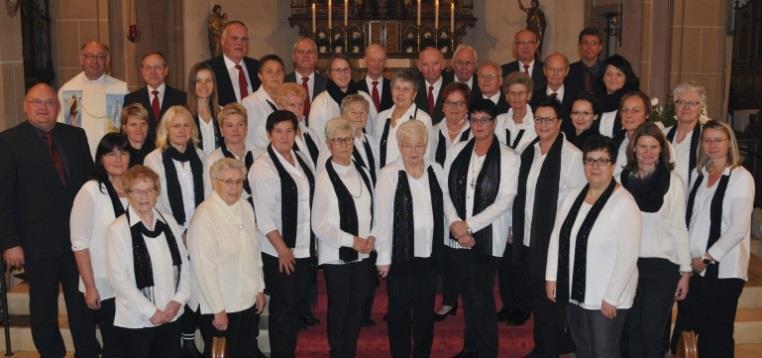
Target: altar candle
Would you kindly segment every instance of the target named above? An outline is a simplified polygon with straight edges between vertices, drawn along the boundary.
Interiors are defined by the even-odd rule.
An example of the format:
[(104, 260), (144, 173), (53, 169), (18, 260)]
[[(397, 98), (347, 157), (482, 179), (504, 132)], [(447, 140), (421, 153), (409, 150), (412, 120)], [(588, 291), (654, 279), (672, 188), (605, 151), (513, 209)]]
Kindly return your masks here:
[(328, 0), (328, 28), (330, 32), (332, 28), (332, 0)]
[(454, 1), (451, 1), (450, 12), (450, 27), (451, 37), (453, 37), (454, 39), (455, 33), (454, 35), (455, 29), (455, 6)]
[(311, 8), (312, 14), (312, 33), (314, 37), (316, 34), (316, 5), (313, 1)]
[(417, 26), (419, 26), (420, 28), (421, 22), (421, 0), (417, 0)]
[(344, 27), (346, 28), (348, 25), (348, 20), (349, 4), (349, 0), (344, 0)]
[(438, 30), (439, 28), (439, 0), (435, 0), (434, 8), (435, 18), (435, 29)]

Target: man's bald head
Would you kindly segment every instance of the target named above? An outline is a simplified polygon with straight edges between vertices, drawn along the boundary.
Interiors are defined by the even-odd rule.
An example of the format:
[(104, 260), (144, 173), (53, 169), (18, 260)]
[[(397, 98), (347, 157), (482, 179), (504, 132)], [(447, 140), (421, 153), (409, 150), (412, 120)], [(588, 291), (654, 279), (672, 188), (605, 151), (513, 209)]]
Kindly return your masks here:
[(565, 79), (569, 72), (569, 61), (567, 57), (560, 53), (556, 52), (551, 54), (546, 57), (543, 70), (547, 79), (548, 85), (552, 90), (558, 90), (563, 84)]
[(385, 48), (377, 44), (372, 44), (366, 48), (364, 58), (365, 63), (367, 67), (367, 75), (373, 79), (377, 79), (383, 76), (385, 68), (387, 56)]
[(25, 115), (29, 123), (36, 128), (45, 131), (50, 131), (55, 125), (60, 107), (57, 95), (55, 89), (51, 86), (45, 83), (40, 83), (31, 87), (26, 93), (23, 106)]
[(438, 81), (444, 68), (444, 58), (442, 54), (438, 49), (432, 47), (428, 47), (419, 53), (419, 56), (417, 64), (419, 70), (428, 83), (433, 83)]
[(104, 44), (97, 41), (91, 41), (82, 45), (80, 49), (80, 65), (86, 77), (90, 80), (96, 80), (102, 76), (106, 71), (110, 62), (110, 49)]
[(514, 37), (514, 44), (513, 46), (516, 58), (523, 63), (529, 63), (534, 60), (538, 45), (539, 40), (537, 34), (533, 31), (524, 29), (517, 32)]

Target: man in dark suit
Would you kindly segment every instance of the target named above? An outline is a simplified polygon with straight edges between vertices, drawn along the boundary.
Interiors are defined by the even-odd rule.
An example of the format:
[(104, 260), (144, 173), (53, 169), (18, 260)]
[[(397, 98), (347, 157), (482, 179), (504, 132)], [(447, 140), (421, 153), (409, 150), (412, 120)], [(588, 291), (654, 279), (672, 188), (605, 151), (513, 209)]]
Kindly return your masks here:
[(489, 99), (496, 105), (496, 115), (507, 113), (510, 107), (504, 95), (501, 90), (503, 80), (500, 67), (496, 64), (492, 62), (487, 62), (479, 66), (477, 71), (478, 75), (477, 79), (478, 87), (480, 91), (481, 97), (472, 97), (472, 101), (480, 98)]
[(569, 113), (571, 109), (571, 102), (576, 94), (571, 92), (565, 85), (564, 82), (569, 72), (569, 63), (567, 57), (560, 53), (554, 53), (547, 56), (544, 63), (543, 70), (547, 80), (547, 87), (536, 89), (532, 97), (532, 108), (536, 108), (536, 105), (549, 98), (555, 99), (561, 106), (561, 113), (558, 114), (565, 120), (561, 123), (570, 123), (569, 117)]
[(426, 111), (430, 116), (432, 120), (432, 124), (436, 124), (444, 118), (444, 114), (442, 108), (443, 99), (441, 95), (446, 85), (452, 82), (453, 78), (452, 74), (447, 73), (443, 73), (445, 62), (442, 53), (436, 48), (429, 47), (419, 52), (419, 57), (417, 62), (417, 66), (423, 77), (419, 82), (418, 87), (418, 92), (415, 99), (416, 106), (421, 110)]
[(292, 51), (292, 58), (295, 71), (285, 76), (285, 82), (291, 82), (301, 84), (307, 93), (303, 108), (305, 119), (309, 118), (310, 106), (315, 97), (326, 89), (327, 78), (316, 71), (317, 61), (317, 45), (311, 38), (301, 37), (294, 45)]
[(474, 99), (482, 99), (482, 92), (477, 84), (478, 78), (476, 71), (477, 57), (477, 53), (475, 49), (469, 45), (461, 44), (456, 49), (453, 54), (452, 62), (452, 66), (454, 74), (454, 81), (466, 84), (471, 90), (471, 98)]
[(532, 77), (534, 88), (541, 88), (546, 86), (546, 79), (543, 72), (543, 65), (542, 61), (536, 60), (536, 55), (538, 47), (538, 37), (536, 33), (525, 29), (515, 33), (513, 48), (517, 60), (506, 64), (502, 65), (502, 75), (504, 77), (513, 72), (520, 71), (528, 74)]
[(370, 95), (377, 112), (378, 113), (392, 107), (393, 103), (391, 93), (391, 81), (384, 76), (386, 61), (387, 57), (385, 49), (381, 46), (377, 44), (372, 44), (366, 48), (364, 58), (365, 63), (367, 67), (367, 73), (363, 80), (356, 82), (357, 90), (364, 91)]
[(257, 76), (259, 65), (257, 60), (247, 57), (249, 37), (246, 25), (240, 21), (230, 21), (225, 26), (221, 36), (221, 44), (223, 55), (206, 61), (214, 70), (216, 81), (219, 105), (223, 106), (229, 103), (239, 102), (259, 88), (260, 81)]
[(148, 52), (141, 60), (141, 74), (146, 86), (125, 96), (125, 106), (134, 103), (138, 103), (142, 105), (146, 108), (149, 114), (149, 129), (147, 139), (148, 144), (155, 142), (156, 127), (165, 111), (170, 107), (176, 105), (186, 105), (187, 101), (187, 97), (185, 92), (166, 85), (165, 80), (169, 71), (165, 56), (159, 52)]
[(79, 128), (55, 122), (60, 106), (55, 90), (47, 84), (37, 84), (28, 90), (23, 107), (27, 121), (0, 133), (0, 235), (0, 246), (6, 266), (14, 269), (24, 268), (29, 286), (29, 305), (32, 334), (35, 346), (41, 357), (63, 357), (66, 351), (58, 326), (58, 305), (59, 283), (63, 290), (70, 328), (77, 357), (97, 357), (98, 344), (95, 338), (94, 324), (78, 286), (79, 274), (71, 248), (69, 224), (69, 217), (75, 195), (83, 184), (93, 174), (93, 164), (85, 132)]
[(578, 43), (580, 56), (580, 60), (571, 64), (569, 74), (566, 80), (566, 86), (570, 92), (577, 93), (584, 91), (592, 93), (595, 85), (603, 73), (602, 62), (599, 57), (603, 48), (602, 36), (599, 30), (593, 27), (588, 27), (581, 31), (578, 38)]

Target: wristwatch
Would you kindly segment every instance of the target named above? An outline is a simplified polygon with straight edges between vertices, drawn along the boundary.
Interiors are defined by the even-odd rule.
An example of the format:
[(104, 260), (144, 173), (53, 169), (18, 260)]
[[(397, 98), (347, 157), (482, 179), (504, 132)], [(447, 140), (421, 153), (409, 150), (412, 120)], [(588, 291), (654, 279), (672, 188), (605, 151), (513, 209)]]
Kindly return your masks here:
[(702, 260), (703, 264), (707, 266), (715, 263), (716, 262), (712, 260), (705, 256), (702, 256)]

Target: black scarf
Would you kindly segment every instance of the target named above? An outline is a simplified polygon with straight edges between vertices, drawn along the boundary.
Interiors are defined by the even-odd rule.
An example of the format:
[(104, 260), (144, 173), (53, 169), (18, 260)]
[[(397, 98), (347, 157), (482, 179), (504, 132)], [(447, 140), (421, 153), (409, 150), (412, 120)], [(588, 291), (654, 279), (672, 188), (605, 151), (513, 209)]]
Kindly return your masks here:
[[(353, 197), (341, 180), (333, 166), (331, 157), (327, 161), (325, 166), (338, 200), (339, 213), (340, 219), (340, 229), (355, 236), (359, 236), (359, 228), (357, 211)], [(351, 247), (341, 247), (339, 250), (339, 258), (344, 263), (355, 261), (358, 259), (358, 252)], [(369, 179), (357, 162), (353, 162), (356, 169), (361, 177), (372, 200), (373, 195), (371, 189), (372, 187)], [(373, 209), (371, 204), (371, 216), (373, 213)]]
[[(410, 262), (413, 258), (416, 238), (414, 236), (414, 211), (413, 202), (406, 171), (401, 169), (398, 173), (398, 181), (394, 199), (394, 206), (392, 254), (392, 264), (396, 273), (408, 272)], [(427, 171), (434, 225), (431, 257), (437, 259), (441, 253), (441, 247), (445, 244), (442, 240), (444, 232), (444, 213), (442, 191), (433, 169), (430, 165)]]
[(571, 232), (577, 218), (581, 206), (584, 201), (589, 189), (589, 183), (585, 186), (575, 200), (560, 229), (559, 246), (559, 256), (557, 276), (557, 295), (559, 302), (567, 303), (570, 298), (582, 303), (585, 299), (586, 285), (586, 270), (588, 238), (599, 215), (616, 187), (616, 181), (612, 179), (607, 188), (595, 202), (581, 224), (575, 240), (576, 244), (574, 255), (573, 277), (571, 294), (569, 291), (569, 269)]
[[(614, 120), (612, 132), (612, 140), (618, 149), (624, 140), (626, 136), (626, 130), (622, 127), (621, 120), (621, 113), (617, 112)], [(600, 131), (600, 123), (599, 125), (599, 133)]]
[[(246, 151), (244, 159), (244, 164), (246, 168), (247, 175), (254, 161), (253, 155), (251, 151)], [(232, 158), (238, 160), (233, 153), (228, 150), (226, 144), (223, 142), (220, 147), (221, 152), (225, 158)], [(248, 180), (244, 177), (244, 184), (243, 184), (245, 192), (250, 196), (252, 194), (250, 185)]]
[[(710, 224), (709, 237), (707, 242), (706, 251), (721, 237), (721, 227), (723, 211), (723, 203), (732, 170), (728, 175), (723, 175), (720, 180), (713, 196), (710, 209)], [(686, 209), (686, 224), (689, 228), (694, 206), (696, 194), (705, 176), (701, 172), (698, 176), (690, 193)], [(706, 269), (705, 277), (710, 278), (718, 278), (719, 262), (713, 265), (709, 265)]]
[[(287, 247), (294, 248), (296, 243), (296, 234), (298, 214), (298, 189), (294, 180), (288, 172), (280, 162), (272, 148), (272, 145), (268, 145), (267, 152), (277, 171), (280, 179), (281, 201), (282, 237)], [(310, 189), (309, 197), (311, 207), (314, 191), (315, 181), (311, 171), (307, 165), (299, 155), (294, 155), (309, 183)], [(310, 252), (312, 255), (313, 241), (311, 234)]]
[(149, 153), (155, 149), (154, 144), (147, 141), (143, 143), (142, 148), (137, 149), (128, 144), (126, 148), (130, 155), (130, 158), (128, 166), (131, 167), (138, 164), (142, 165), (145, 157)]
[(269, 100), (266, 99), (265, 101), (272, 110), (274, 112), (278, 110), (278, 107), (273, 103)]
[[(532, 223), (529, 229), (531, 255), (529, 262), (529, 272), (543, 278), (547, 259), (547, 251), (549, 240), (555, 221), (559, 192), (561, 169), (562, 150), (564, 143), (564, 135), (559, 133), (542, 164), (534, 190), (534, 203), (532, 213)], [(526, 258), (523, 242), (525, 234), (525, 212), (528, 176), (535, 156), (535, 143), (540, 142), (538, 137), (521, 153), (521, 162), (518, 181), (518, 191), (514, 201), (512, 212), (513, 241), (512, 260), (515, 264), (523, 263)]]
[(304, 132), (303, 135), (304, 141), (307, 147), (308, 152), (311, 159), (314, 165), (317, 166), (317, 162), (319, 154), (319, 149), (315, 142), (312, 138), (308, 133)]
[[(690, 182), (693, 172), (696, 166), (697, 156), (696, 158), (699, 139), (702, 132), (703, 127), (697, 123), (694, 127), (691, 136), (691, 140), (689, 152), (689, 170), (688, 175), (687, 182)], [(672, 142), (673, 144), (677, 129), (677, 124), (675, 124), (668, 132), (666, 137), (671, 144)]]
[(517, 134), (515, 139), (511, 143), (511, 131), (508, 129), (506, 129), (506, 145), (515, 150), (522, 138), (525, 132), (525, 129), (520, 129)]
[[(219, 148), (223, 142), (222, 136), (217, 122), (214, 118), (211, 120), (214, 133), (214, 138), (215, 148)], [(197, 114), (196, 116), (193, 117), (197, 128), (198, 128), (198, 133), (199, 139), (198, 144), (198, 148), (203, 150), (203, 134), (200, 125), (200, 120)]]
[(110, 199), (115, 216), (117, 218), (126, 212), (115, 189), (110, 181), (107, 179), (101, 182), (101, 183), (105, 188)]
[[(488, 150), (482, 167), (477, 177), (474, 195), (472, 215), (476, 215), (495, 202), (501, 179), (501, 159), (500, 146), (497, 138), (493, 136), (493, 141)], [(448, 179), (448, 188), (450, 192), (450, 196), (458, 215), (462, 219), (466, 219), (466, 194), (468, 183), (469, 168), (476, 140), (472, 138), (452, 162)], [(474, 252), (483, 255), (492, 256), (492, 226), (490, 225), (472, 234), (476, 242)], [(454, 240), (451, 234), (449, 239)]]
[[(391, 118), (387, 118), (383, 129), (379, 147), (380, 163), (380, 167), (383, 168), (387, 163), (387, 148), (388, 138), (390, 130), (391, 124)], [(414, 112), (409, 118), (409, 120), (413, 120), (417, 118), (418, 109), (416, 105)], [(412, 106), (415, 106), (413, 103)], [(397, 123), (398, 125), (401, 123)]]
[(326, 84), (326, 91), (335, 102), (340, 105), (343, 99), (348, 95), (353, 94), (357, 94), (358, 92), (357, 88), (354, 82), (350, 81), (349, 85), (345, 93), (341, 88), (336, 85), (333, 81), (329, 79)]
[(371, 177), (372, 182), (375, 186), (377, 180), (375, 168), (375, 162), (372, 151), (371, 147), (366, 137), (363, 134), (363, 147), (365, 151), (367, 158), (368, 163), (365, 162), (355, 146), (352, 155), (354, 161), (360, 164), (360, 166), (365, 167), (368, 171)]
[[(447, 138), (443, 135), (441, 129), (438, 132), (438, 142), (436, 151), (435, 156), (435, 161), (443, 166), (446, 159), (447, 145)], [(467, 128), (461, 135), (458, 142), (462, 142), (468, 140), (470, 133), (470, 128)]]
[(600, 135), (598, 126), (599, 128), (598, 120), (594, 120), (594, 121), (588, 129), (578, 134), (576, 133), (576, 129), (571, 125), (564, 128), (564, 132), (566, 140), (570, 142), (578, 148), (581, 149), (585, 143), (588, 139), (597, 135)]
[(667, 193), (670, 186), (671, 177), (669, 168), (663, 163), (658, 163), (654, 172), (645, 178), (639, 178), (636, 171), (625, 168), (620, 175), (621, 183), (634, 197), (641, 212), (654, 213), (658, 211), (663, 206), (664, 197)]
[(204, 196), (203, 177), (203, 165), (194, 147), (190, 146), (186, 147), (185, 153), (180, 153), (174, 146), (169, 146), (162, 154), (163, 165), (164, 167), (167, 186), (167, 193), (173, 216), (181, 226), (186, 223), (186, 219), (184, 209), (183, 197), (176, 170), (173, 159), (183, 163), (189, 161), (190, 163), (194, 184), (194, 206), (198, 206), (203, 200)]
[(148, 230), (141, 220), (135, 225), (130, 225), (130, 217), (129, 212), (126, 212), (127, 223), (130, 228), (132, 245), (133, 261), (136, 285), (143, 295), (151, 302), (155, 304), (154, 290), (154, 279), (152, 265), (152, 261), (146, 245), (144, 236), (151, 238), (155, 238), (163, 233), (170, 252), (172, 260), (175, 292), (179, 285), (182, 262), (177, 243), (170, 227), (161, 213), (157, 212), (161, 219), (156, 221), (155, 227), (153, 231)]

